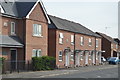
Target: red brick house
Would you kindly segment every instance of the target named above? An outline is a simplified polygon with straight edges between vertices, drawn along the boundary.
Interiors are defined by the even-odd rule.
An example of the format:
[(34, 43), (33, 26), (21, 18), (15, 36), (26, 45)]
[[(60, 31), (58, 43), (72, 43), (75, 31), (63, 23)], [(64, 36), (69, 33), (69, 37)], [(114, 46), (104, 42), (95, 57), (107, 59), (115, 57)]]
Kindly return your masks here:
[(1, 3), (0, 6), (1, 14), (0, 32), (0, 45), (1, 49), (0, 52), (4, 58), (5, 56), (6, 58), (6, 59), (12, 62), (13, 60), (14, 64), (12, 64), (12, 68), (17, 69), (17, 65), (19, 65), (15, 62), (22, 61), (26, 61), (31, 60), (32, 57), (37, 56), (43, 56), (47, 55), (48, 43), (48, 27), (49, 19), (48, 17), (45, 9), (42, 2), (39, 0), (38, 0), (35, 2), (18, 2), (22, 0), (19, 0), (15, 2), (6, 2), (6, 1)]
[(67, 67), (80, 66), (91, 65), (95, 65), (93, 64), (99, 65), (100, 62), (101, 64), (101, 52), (102, 54), (101, 47), (101, 37), (85, 27), (78, 23), (77, 23), (63, 19), (53, 16), (49, 16), (51, 23), (49, 26), (48, 35), (48, 55), (56, 58), (56, 65), (58, 68), (63, 67)]
[(116, 38), (113, 39), (118, 43), (118, 45), (117, 56), (118, 56), (120, 60), (120, 39)]
[(105, 50), (105, 53), (101, 55), (104, 56), (106, 58), (113, 57), (117, 57), (118, 55), (118, 51), (119, 47), (117, 42), (116, 41), (115, 42), (113, 38), (103, 33), (97, 32), (96, 33), (102, 37), (102, 39), (101, 46), (102, 44), (101, 48), (104, 52)]

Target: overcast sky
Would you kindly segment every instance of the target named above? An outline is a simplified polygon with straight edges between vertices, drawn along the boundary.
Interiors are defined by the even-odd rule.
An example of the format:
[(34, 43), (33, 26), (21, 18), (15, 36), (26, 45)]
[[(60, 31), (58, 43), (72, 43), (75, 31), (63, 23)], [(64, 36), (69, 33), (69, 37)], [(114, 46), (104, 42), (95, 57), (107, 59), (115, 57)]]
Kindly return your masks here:
[(100, 32), (105, 33), (110, 36), (115, 38), (118, 37), (118, 0), (89, 0), (89, 3), (88, 0), (68, 0), (70, 1), (66, 0), (42, 0), (46, 9), (48, 14), (60, 17), (64, 19), (67, 19), (71, 21), (77, 22), (96, 32)]

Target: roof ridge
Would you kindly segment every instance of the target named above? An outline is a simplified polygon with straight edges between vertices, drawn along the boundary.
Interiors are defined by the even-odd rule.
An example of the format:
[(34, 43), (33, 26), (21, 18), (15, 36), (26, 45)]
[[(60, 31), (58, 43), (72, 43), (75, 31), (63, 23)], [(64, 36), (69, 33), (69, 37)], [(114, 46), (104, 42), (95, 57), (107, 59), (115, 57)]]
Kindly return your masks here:
[[(55, 24), (57, 28), (57, 25), (56, 24), (58, 24), (59, 23), (60, 25), (58, 26), (59, 28), (58, 29), (60, 28), (60, 25), (61, 25), (61, 21), (65, 21), (65, 22), (63, 22), (63, 24), (62, 23), (63, 27), (61, 27), (61, 29), (68, 30), (68, 31), (76, 32), (76, 33), (86, 34), (86, 35), (90, 35), (90, 36), (97, 36), (98, 37), (98, 36), (101, 37), (95, 33), (95, 32), (79, 23), (78, 22), (71, 21), (67, 19), (65, 19), (51, 15), (48, 16), (51, 17), (51, 20), (52, 20), (53, 24)], [(54, 19), (57, 19), (57, 20), (55, 20), (55, 22), (54, 22)], [(65, 28), (65, 26), (69, 26)], [(78, 30), (78, 28), (82, 30)], [(54, 23), (57, 22), (57, 23)], [(74, 26), (74, 25), (76, 25)], [(73, 30), (75, 30), (73, 31)], [(60, 21), (59, 20), (60, 20)], [(68, 22), (68, 23), (67, 22)], [(86, 31), (86, 32), (85, 32)]]

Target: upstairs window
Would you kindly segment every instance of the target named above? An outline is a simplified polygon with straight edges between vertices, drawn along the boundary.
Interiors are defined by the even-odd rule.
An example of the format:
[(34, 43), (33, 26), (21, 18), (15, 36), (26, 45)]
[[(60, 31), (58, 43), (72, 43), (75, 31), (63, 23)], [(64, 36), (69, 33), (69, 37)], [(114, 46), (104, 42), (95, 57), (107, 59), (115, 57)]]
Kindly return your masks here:
[(11, 22), (11, 35), (15, 35), (15, 22)]
[(80, 41), (81, 39), (80, 44), (81, 46), (84, 45), (84, 37), (80, 37)]
[(74, 35), (71, 35), (71, 44), (74, 45)]
[(41, 53), (41, 49), (33, 49), (32, 52), (32, 57), (41, 57), (42, 56)]
[(64, 39), (63, 33), (60, 33), (59, 36), (59, 43), (62, 44), (63, 44), (63, 37)]
[(42, 36), (42, 26), (39, 24), (33, 24), (33, 36)]
[(89, 38), (89, 46), (92, 46), (92, 40), (93, 39)]
[(98, 47), (99, 43), (97, 38), (96, 41), (96, 47)]

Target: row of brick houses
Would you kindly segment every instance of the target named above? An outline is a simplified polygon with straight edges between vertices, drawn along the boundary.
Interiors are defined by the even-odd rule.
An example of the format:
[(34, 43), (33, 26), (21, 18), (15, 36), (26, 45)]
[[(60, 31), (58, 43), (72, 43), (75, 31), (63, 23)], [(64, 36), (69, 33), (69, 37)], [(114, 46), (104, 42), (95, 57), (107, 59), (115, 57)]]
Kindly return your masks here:
[(99, 65), (97, 64), (101, 63), (101, 37), (90, 30), (81, 25), (81, 24), (73, 22), (63, 19), (53, 16), (49, 16), (51, 21), (51, 25), (49, 25), (48, 36), (49, 36), (48, 41), (48, 50), (49, 56), (53, 56), (56, 57), (56, 64), (58, 67), (71, 66), (80, 66), (96, 64)]
[[(97, 65), (101, 64), (101, 55), (105, 56), (104, 55), (103, 51), (107, 52), (104, 54), (112, 53), (107, 51), (103, 48), (104, 41), (103, 37), (99, 34), (97, 34), (80, 24), (67, 20), (59, 18), (54, 16), (48, 15), (43, 4), (40, 0), (36, 0), (35, 2), (19, 2), (19, 0), (15, 2), (10, 2), (5, 0), (5, 2), (0, 3), (0, 14), (1, 18), (0, 19), (0, 45), (1, 49), (0, 50), (1, 56), (6, 58), (6, 59), (10, 61), (14, 61), (14, 64), (11, 65), (13, 69), (17, 69), (17, 61), (28, 61), (32, 59), (32, 57), (48, 56), (52, 56), (56, 58), (56, 65), (58, 68), (67, 67), (81, 66), (92, 65)], [(111, 47), (111, 44), (107, 43), (109, 44), (107, 48)], [(111, 54), (112, 55), (115, 53)]]

